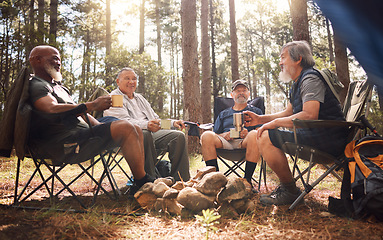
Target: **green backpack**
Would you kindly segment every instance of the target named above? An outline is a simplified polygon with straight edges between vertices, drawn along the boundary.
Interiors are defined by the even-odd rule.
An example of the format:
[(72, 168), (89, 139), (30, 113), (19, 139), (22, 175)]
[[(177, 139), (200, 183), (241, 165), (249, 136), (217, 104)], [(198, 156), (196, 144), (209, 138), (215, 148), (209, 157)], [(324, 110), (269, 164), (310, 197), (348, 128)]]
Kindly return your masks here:
[(329, 69), (327, 68), (320, 70), (313, 68), (320, 73), (325, 80), (327, 84), (330, 88), (334, 95), (338, 100), (340, 103), (340, 92), (344, 89), (344, 85), (339, 81), (337, 75)]

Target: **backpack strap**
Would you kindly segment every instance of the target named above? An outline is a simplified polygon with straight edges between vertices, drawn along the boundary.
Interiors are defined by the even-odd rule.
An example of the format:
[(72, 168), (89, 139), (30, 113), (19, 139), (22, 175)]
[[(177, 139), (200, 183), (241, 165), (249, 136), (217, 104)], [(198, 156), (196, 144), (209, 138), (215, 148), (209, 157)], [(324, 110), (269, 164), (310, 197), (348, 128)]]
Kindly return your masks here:
[(344, 208), (346, 212), (344, 214), (345, 216), (353, 218), (354, 216), (354, 208), (353, 203), (351, 197), (351, 176), (349, 167), (347, 167), (349, 161), (347, 159), (343, 168), (344, 169), (344, 173), (342, 181), (341, 190), (341, 195), (340, 195)]
[(321, 75), (323, 77), (327, 84), (330, 88), (332, 92), (339, 102), (340, 102), (340, 98), (339, 94), (338, 94), (330, 80), (328, 75), (323, 71), (315, 68), (315, 70), (317, 70)]

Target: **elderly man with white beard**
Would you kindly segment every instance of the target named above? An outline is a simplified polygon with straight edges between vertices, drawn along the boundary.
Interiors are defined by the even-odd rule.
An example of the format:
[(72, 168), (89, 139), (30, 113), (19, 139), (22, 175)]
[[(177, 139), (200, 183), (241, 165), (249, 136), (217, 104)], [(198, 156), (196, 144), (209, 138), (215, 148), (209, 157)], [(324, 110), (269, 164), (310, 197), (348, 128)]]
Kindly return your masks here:
[[(247, 158), (248, 161), (255, 161), (261, 154), (268, 165), (276, 174), (280, 181), (280, 186), (269, 194), (260, 195), (260, 202), (264, 205), (289, 205), (300, 195), (301, 191), (297, 188), (287, 161), (286, 155), (281, 149), (284, 142), (294, 142), (294, 135), (292, 131), (278, 129), (281, 128), (293, 128), (293, 119), (310, 120), (322, 119), (323, 120), (344, 120), (340, 104), (318, 71), (312, 68), (315, 64), (309, 44), (305, 41), (293, 41), (283, 46), (281, 51), (279, 64), (281, 68), (280, 80), (284, 82), (294, 81), (289, 94), (289, 102), (286, 109), (278, 113), (263, 115), (258, 115), (251, 112), (244, 112), (245, 116), (245, 126), (250, 126), (262, 124), (260, 128), (249, 133), (247, 144), (248, 145)], [(299, 142), (309, 146), (314, 146), (323, 151), (335, 156), (339, 156), (342, 152), (346, 144), (347, 129), (342, 128), (328, 128), (324, 131), (319, 129), (303, 129), (298, 129), (297, 136)]]
[[(254, 127), (245, 127), (240, 133), (238, 138), (231, 138), (230, 133), (230, 129), (234, 128), (233, 121), (233, 117), (234, 113), (241, 113), (245, 111), (249, 111), (256, 114), (262, 114), (262, 111), (258, 108), (247, 104), (247, 101), (250, 96), (250, 93), (248, 83), (244, 80), (236, 80), (232, 85), (232, 90), (231, 95), (234, 100), (234, 106), (226, 109), (221, 112), (214, 123), (214, 131), (206, 131), (202, 134), (201, 138), (202, 152), (203, 158), (207, 166), (214, 166), (218, 172), (217, 154), (216, 149), (219, 148), (229, 149), (244, 148), (248, 148), (247, 140), (248, 132), (256, 128)], [(258, 159), (251, 158), (253, 159), (246, 159), (245, 175), (244, 177), (251, 185), (251, 181)]]
[[(147, 182), (153, 182), (154, 178), (146, 173), (144, 169), (144, 156), (143, 135), (140, 128), (125, 120), (121, 120), (110, 123), (101, 123), (86, 112), (102, 111), (111, 107), (112, 103), (110, 96), (102, 96), (91, 102), (87, 102), (82, 104), (76, 104), (72, 99), (68, 90), (61, 85), (61, 59), (59, 51), (54, 47), (46, 45), (41, 45), (32, 49), (29, 56), (29, 60), (32, 67), (34, 75), (29, 82), (29, 99), (32, 106), (32, 112), (29, 144), (35, 152), (43, 148), (44, 155), (52, 159), (57, 164), (61, 164), (62, 162), (75, 163), (70, 161), (84, 161), (96, 155), (101, 150), (119, 146), (131, 170), (135, 180), (134, 186), (130, 189), (129, 194), (133, 195), (139, 188)], [(98, 144), (101, 149), (97, 149), (91, 144), (89, 144), (89, 140), (95, 137), (99, 139)], [(82, 158), (70, 158), (75, 154), (81, 154)], [(85, 121), (86, 115), (92, 128), (91, 129)], [(79, 114), (73, 113), (73, 109), (78, 110)]]

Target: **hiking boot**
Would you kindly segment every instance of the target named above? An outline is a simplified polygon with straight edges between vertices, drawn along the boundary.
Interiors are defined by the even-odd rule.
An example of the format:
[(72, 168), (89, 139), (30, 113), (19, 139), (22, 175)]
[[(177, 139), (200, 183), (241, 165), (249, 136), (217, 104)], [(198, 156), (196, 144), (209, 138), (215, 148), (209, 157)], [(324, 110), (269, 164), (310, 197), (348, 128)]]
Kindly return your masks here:
[(269, 194), (265, 194), (261, 195), (260, 199), (260, 203), (264, 205), (278, 205), (276, 206), (283, 205), (289, 205), (293, 203), (298, 197), (301, 193), (301, 191), (297, 188), (296, 194), (289, 191), (284, 187), (280, 186), (275, 189)]

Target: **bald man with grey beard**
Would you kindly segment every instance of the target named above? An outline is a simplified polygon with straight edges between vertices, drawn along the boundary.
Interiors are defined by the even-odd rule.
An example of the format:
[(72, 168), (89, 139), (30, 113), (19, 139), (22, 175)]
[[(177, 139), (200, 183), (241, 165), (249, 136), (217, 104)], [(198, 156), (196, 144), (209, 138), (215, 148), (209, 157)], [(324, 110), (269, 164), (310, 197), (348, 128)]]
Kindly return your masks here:
[[(68, 157), (57, 153), (63, 151), (64, 146), (76, 146), (79, 152), (84, 151), (85, 155), (88, 159), (94, 156), (102, 149), (120, 146), (123, 154), (131, 170), (135, 180), (135, 184), (131, 192), (132, 194), (147, 182), (153, 182), (154, 178), (147, 174), (144, 169), (143, 135), (141, 129), (127, 121), (122, 120), (109, 123), (101, 123), (96, 119), (91, 116), (88, 112), (105, 110), (111, 107), (111, 96), (102, 96), (91, 102), (87, 102), (83, 104), (78, 104), (74, 102), (66, 88), (61, 85), (61, 59), (59, 51), (52, 46), (42, 45), (32, 49), (29, 58), (34, 74), (30, 81), (29, 91), (30, 99), (33, 108), (32, 115), (30, 138), (30, 144), (38, 149), (43, 149), (46, 154), (50, 154), (53, 160), (66, 162)], [(92, 129), (87, 125), (83, 116), (70, 115), (65, 113), (76, 108), (80, 108), (87, 116), (92, 127)], [(86, 143), (93, 137), (99, 137), (100, 141), (101, 149), (94, 149)]]

